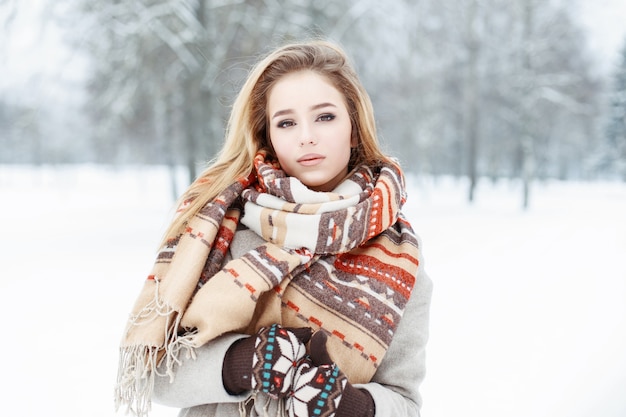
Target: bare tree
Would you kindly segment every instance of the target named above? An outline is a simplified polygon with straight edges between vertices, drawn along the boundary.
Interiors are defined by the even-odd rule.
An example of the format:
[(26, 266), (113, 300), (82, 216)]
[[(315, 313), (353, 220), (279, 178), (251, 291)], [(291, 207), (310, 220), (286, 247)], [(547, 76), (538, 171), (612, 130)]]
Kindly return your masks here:
[(626, 182), (626, 41), (621, 52), (621, 61), (615, 72), (610, 97), (610, 111), (606, 133), (606, 137), (608, 145), (607, 151), (608, 155), (609, 163), (614, 166), (618, 174)]

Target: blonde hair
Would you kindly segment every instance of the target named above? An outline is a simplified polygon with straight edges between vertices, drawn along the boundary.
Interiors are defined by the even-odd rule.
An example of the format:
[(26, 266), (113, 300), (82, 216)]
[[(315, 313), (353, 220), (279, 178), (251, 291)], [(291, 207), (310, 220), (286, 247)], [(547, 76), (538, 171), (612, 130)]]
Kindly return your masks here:
[(390, 160), (381, 150), (378, 142), (373, 108), (369, 97), (343, 50), (337, 45), (327, 41), (316, 40), (308, 42), (288, 44), (273, 51), (254, 66), (234, 102), (228, 122), (223, 147), (211, 164), (199, 175), (182, 196), (178, 206), (186, 206), (165, 233), (165, 240), (175, 237), (181, 227), (207, 203), (215, 198), (227, 187), (240, 178), (249, 176), (252, 172), (254, 156), (261, 150), (266, 150), (270, 157), (275, 156), (268, 135), (268, 117), (266, 113), (267, 97), (275, 83), (289, 73), (308, 70), (323, 76), (344, 95), (352, 125), (352, 133), (357, 140), (357, 146), (353, 152), (349, 168), (363, 164), (373, 164)]

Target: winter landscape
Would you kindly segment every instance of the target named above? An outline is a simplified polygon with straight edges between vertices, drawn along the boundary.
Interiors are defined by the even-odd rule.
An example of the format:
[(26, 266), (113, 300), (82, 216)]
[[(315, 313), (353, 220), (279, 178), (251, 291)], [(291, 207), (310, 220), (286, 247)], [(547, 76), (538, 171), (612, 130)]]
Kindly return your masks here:
[[(424, 397), (423, 416), (436, 417), (478, 416), (485, 417), (623, 417), (626, 413), (626, 239), (626, 183), (535, 182), (529, 211), (521, 211), (518, 183), (480, 181), (475, 205), (466, 204), (466, 185), (463, 180), (410, 177), (409, 198), (405, 210), (422, 238), (427, 270), (435, 283), (428, 354), (428, 376), (421, 390)], [(111, 417), (124, 415), (113, 410), (112, 393), (117, 365), (117, 346), (127, 314), (152, 263), (156, 245), (171, 214), (172, 199), (167, 170), (159, 168), (117, 168), (87, 165), (38, 168), (0, 165), (1, 229), (3, 240), (0, 256), (0, 307), (3, 318), (3, 416)], [(152, 416), (176, 416), (177, 410), (154, 406)]]

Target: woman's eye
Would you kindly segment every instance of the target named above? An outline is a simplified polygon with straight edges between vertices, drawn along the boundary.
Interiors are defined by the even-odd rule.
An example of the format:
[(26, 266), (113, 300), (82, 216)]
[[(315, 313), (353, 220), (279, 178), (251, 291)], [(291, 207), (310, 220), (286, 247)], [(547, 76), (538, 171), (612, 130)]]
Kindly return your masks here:
[(278, 128), (284, 128), (292, 126), (295, 124), (293, 121), (289, 120), (282, 120), (284, 121), (280, 121), (277, 125)]
[(320, 121), (330, 121), (334, 119), (335, 117), (335, 115), (331, 114), (323, 114), (318, 117), (319, 122)]

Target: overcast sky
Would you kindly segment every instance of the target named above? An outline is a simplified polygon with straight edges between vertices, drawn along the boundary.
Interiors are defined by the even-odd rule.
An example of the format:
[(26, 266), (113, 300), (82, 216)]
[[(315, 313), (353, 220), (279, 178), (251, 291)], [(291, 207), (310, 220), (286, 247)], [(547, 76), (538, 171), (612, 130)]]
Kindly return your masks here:
[(580, 8), (579, 18), (582, 24), (587, 28), (589, 37), (589, 45), (596, 54), (598, 61), (599, 67), (601, 71), (610, 71), (614, 66), (620, 64), (618, 60), (620, 51), (626, 41), (626, 0), (579, 0)]

